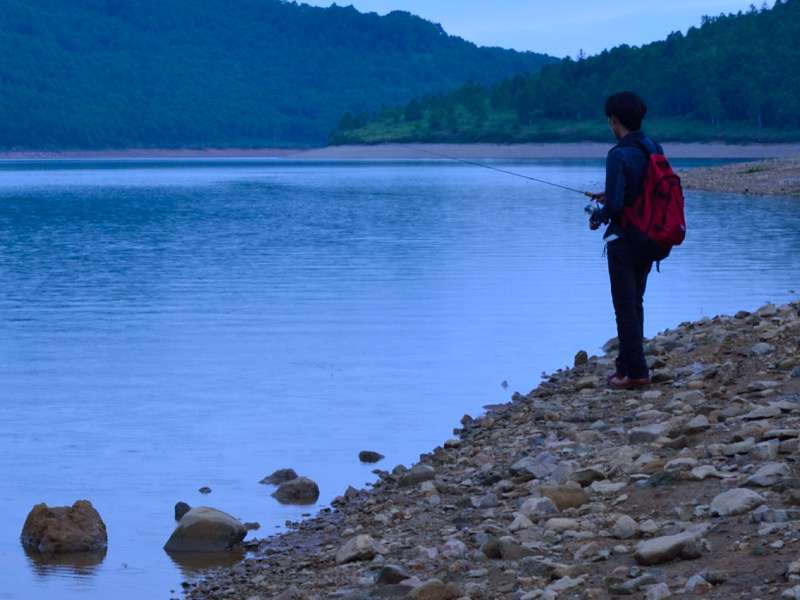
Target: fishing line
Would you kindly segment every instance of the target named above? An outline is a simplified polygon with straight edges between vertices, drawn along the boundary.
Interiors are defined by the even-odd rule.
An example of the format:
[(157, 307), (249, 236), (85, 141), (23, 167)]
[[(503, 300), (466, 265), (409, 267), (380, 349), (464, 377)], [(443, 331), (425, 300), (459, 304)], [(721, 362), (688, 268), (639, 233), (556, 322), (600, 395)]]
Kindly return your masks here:
[(405, 147), (421, 152), (460, 162), (471, 165), (481, 167), (533, 181), (544, 184), (553, 186), (584, 195), (592, 197), (591, 193), (548, 181), (536, 178), (484, 164), (463, 159), (428, 150), (407, 145)]

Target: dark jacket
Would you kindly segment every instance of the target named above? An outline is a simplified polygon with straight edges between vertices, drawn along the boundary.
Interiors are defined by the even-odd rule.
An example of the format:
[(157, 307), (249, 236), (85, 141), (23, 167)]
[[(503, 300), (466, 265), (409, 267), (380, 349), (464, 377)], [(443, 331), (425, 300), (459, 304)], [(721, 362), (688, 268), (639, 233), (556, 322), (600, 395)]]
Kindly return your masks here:
[(609, 224), (603, 238), (610, 241), (616, 237), (625, 238), (625, 232), (621, 224), (623, 207), (632, 205), (636, 199), (642, 187), (646, 170), (647, 157), (643, 151), (635, 144), (634, 140), (638, 140), (653, 153), (662, 151), (660, 145), (646, 137), (642, 131), (636, 131), (626, 135), (609, 151), (606, 162), (605, 202), (596, 214), (595, 219), (604, 222), (608, 220)]

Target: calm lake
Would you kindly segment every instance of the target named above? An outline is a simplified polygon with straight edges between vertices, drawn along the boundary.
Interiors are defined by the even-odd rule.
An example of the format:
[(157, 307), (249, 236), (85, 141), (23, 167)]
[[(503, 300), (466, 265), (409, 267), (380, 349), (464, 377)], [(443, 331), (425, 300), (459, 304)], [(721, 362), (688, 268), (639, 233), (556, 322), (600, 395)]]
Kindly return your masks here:
[[(161, 549), (174, 527), (175, 502), (214, 507), (262, 527), (254, 536), (266, 537), (328, 505), (350, 485), (360, 488), (376, 480), (372, 469), (408, 465), (450, 437), (464, 414), (480, 415), (486, 405), (507, 402), (515, 390), (525, 394), (538, 385), (542, 373), (569, 366), (580, 348), (596, 355), (615, 330), (600, 232), (589, 232), (583, 195), (569, 190), (450, 160), (304, 162), (255, 160), (0, 161), (0, 427), (0, 599), (155, 599), (181, 596), (181, 584), (197, 566), (172, 559)], [(688, 321), (793, 300), (800, 273), (800, 200), (687, 193), (688, 238), (650, 277), (645, 303), (646, 336)], [(53, 564), (24, 552), (18, 536), (33, 505), (65, 506), (89, 499), (103, 517), (109, 533), (108, 553), (92, 562)], [(501, 160), (484, 164), (579, 190), (602, 188), (603, 161)], [(316, 481), (322, 490), (318, 505), (307, 507), (280, 506), (260, 479), (285, 466)], [(387, 458), (377, 465), (360, 464), (360, 450), (377, 450)], [(675, 167), (699, 165), (701, 161), (675, 161)]]

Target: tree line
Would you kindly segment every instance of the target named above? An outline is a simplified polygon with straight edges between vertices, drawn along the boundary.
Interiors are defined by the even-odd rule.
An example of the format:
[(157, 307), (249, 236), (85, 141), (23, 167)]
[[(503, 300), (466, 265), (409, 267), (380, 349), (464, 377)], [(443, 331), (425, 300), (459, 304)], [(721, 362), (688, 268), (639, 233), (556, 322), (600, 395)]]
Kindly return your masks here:
[(622, 45), (592, 57), (580, 56), (545, 65), (539, 73), (516, 74), (490, 86), (472, 80), (453, 93), (430, 93), (419, 96), (405, 104), (382, 109), (369, 114), (345, 114), (330, 138), (330, 143), (369, 142), (394, 140), (518, 142), (558, 138), (607, 138), (607, 128), (581, 124), (603, 118), (603, 102), (610, 93), (631, 88), (644, 97), (648, 105), (648, 121), (656, 119), (668, 137), (735, 139), (800, 139), (800, 0), (776, 0), (774, 7), (751, 5), (749, 11), (703, 18), (699, 27), (670, 34), (665, 40), (638, 47)]
[(0, 10), (0, 148), (86, 148), (301, 145), (322, 145), (347, 109), (358, 113), (383, 104), (395, 104), (425, 93), (448, 93), (470, 80), (488, 85), (519, 72), (538, 72), (544, 64), (558, 60), (543, 54), (480, 47), (447, 33), (439, 26), (400, 10), (384, 16), (335, 5), (324, 9), (282, 0), (36, 0), (2, 0)]

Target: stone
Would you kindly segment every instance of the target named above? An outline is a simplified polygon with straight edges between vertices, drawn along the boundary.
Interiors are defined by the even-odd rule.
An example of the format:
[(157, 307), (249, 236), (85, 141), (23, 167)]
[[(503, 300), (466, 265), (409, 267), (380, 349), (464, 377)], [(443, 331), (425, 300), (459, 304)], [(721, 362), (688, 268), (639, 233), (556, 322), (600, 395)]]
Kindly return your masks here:
[(626, 515), (620, 515), (615, 521), (611, 528), (611, 533), (614, 538), (619, 539), (628, 539), (635, 536), (638, 532), (638, 524), (634, 519)]
[(519, 566), (519, 574), (524, 577), (545, 577), (550, 578), (559, 569), (564, 566), (549, 560), (530, 556), (521, 559)]
[(747, 484), (756, 486), (765, 487), (773, 486), (791, 477), (792, 473), (790, 466), (784, 462), (782, 463), (770, 463), (762, 466), (752, 475), (747, 480)]
[(451, 600), (457, 597), (457, 594), (440, 580), (434, 578), (423, 583), (412, 590), (403, 597), (411, 600)]
[(281, 484), (276, 491), (270, 494), (283, 504), (312, 504), (317, 501), (320, 492), (317, 484), (307, 477), (301, 476)]
[(168, 552), (225, 552), (235, 548), (244, 538), (246, 534), (246, 528), (239, 520), (226, 513), (210, 507), (199, 507), (192, 509), (183, 516), (169, 539), (164, 546), (164, 550)]
[(465, 556), (468, 552), (466, 544), (460, 540), (455, 538), (452, 538), (445, 541), (440, 550), (442, 555), (451, 558), (456, 558)]
[(520, 508), (519, 513), (524, 516), (532, 520), (559, 514), (560, 512), (553, 501), (546, 497), (534, 497), (525, 501)]
[(666, 583), (661, 582), (654, 585), (648, 587), (646, 593), (645, 600), (664, 600), (670, 597), (671, 593)]
[(775, 405), (769, 405), (767, 406), (760, 406), (742, 416), (742, 419), (747, 420), (754, 420), (769, 419), (777, 417), (781, 415), (781, 408)]
[(534, 525), (532, 521), (526, 516), (521, 514), (517, 514), (509, 527), (510, 532), (514, 532), (532, 528)]
[(545, 523), (545, 529), (553, 532), (559, 534), (569, 530), (579, 530), (580, 526), (577, 520), (568, 518), (560, 518), (556, 517), (548, 519)]
[[(519, 560), (531, 554), (530, 550), (525, 547), (518, 542), (511, 536), (503, 536), (498, 541), (500, 556), (503, 560), (510, 561), (514, 561)], [(467, 551), (466, 545), (462, 555), (466, 555)]]
[(392, 585), (397, 584), (409, 578), (410, 576), (403, 568), (397, 565), (388, 564), (381, 567), (381, 568), (376, 576), (376, 583), (386, 585)]
[(386, 457), (378, 452), (365, 450), (358, 453), (360, 462), (367, 463), (376, 463), (384, 459)]
[(493, 535), (489, 535), (479, 548), (480, 552), (486, 557), (490, 559), (499, 559), (502, 557), (499, 539)]
[(278, 485), (292, 480), (298, 478), (298, 476), (294, 469), (287, 468), (277, 470), (270, 475), (262, 479), (259, 483)]
[(606, 473), (602, 466), (594, 465), (576, 471), (572, 474), (571, 479), (583, 487), (586, 487), (597, 481), (601, 481), (606, 479)]
[(48, 507), (44, 502), (34, 506), (29, 513), (23, 526), (20, 539), (24, 548), (44, 554), (99, 552), (107, 549), (108, 539), (106, 527), (97, 511), (88, 500), (78, 500), (72, 506)]
[(800, 584), (791, 588), (784, 590), (781, 595), (781, 600), (800, 600)]
[(695, 417), (685, 425), (684, 434), (689, 435), (693, 435), (701, 432), (709, 428), (710, 424), (707, 417), (701, 413)]
[(184, 502), (177, 502), (174, 508), (174, 515), (175, 521), (180, 521), (185, 514), (191, 510), (190, 505)]
[(387, 550), (384, 546), (370, 536), (365, 534), (360, 534), (351, 539), (342, 547), (337, 551), (335, 559), (337, 564), (344, 564), (354, 562), (361, 562), (371, 560), (377, 556), (386, 554)]
[(764, 503), (764, 498), (759, 494), (754, 491), (744, 488), (735, 488), (717, 495), (710, 504), (709, 511), (711, 515), (727, 516), (743, 514)]
[(743, 454), (747, 454), (752, 451), (756, 444), (754, 437), (746, 439), (746, 440), (725, 445), (721, 451), (724, 456), (733, 456)]
[(642, 589), (656, 584), (656, 579), (654, 575), (648, 573), (620, 583), (613, 584), (609, 586), (609, 590), (612, 594), (627, 595), (631, 595), (635, 594)]
[(588, 502), (590, 497), (586, 491), (577, 484), (571, 485), (568, 484), (559, 486), (541, 486), (539, 489), (541, 495), (553, 501), (559, 511), (565, 510), (569, 508), (578, 508)]
[(274, 597), (272, 600), (304, 600), (305, 597), (301, 590), (297, 586), (293, 584), (286, 590), (282, 593)]
[(606, 481), (596, 481), (589, 486), (592, 491), (602, 495), (610, 495), (618, 493), (627, 486), (627, 483), (623, 481), (618, 482)]
[(574, 578), (566, 576), (557, 580), (546, 588), (557, 593), (563, 592), (575, 588), (585, 586), (585, 579), (581, 577)]
[(748, 354), (753, 357), (760, 357), (768, 355), (775, 351), (775, 347), (765, 342), (761, 342), (751, 347)]
[(418, 464), (402, 474), (398, 477), (398, 485), (402, 487), (408, 487), (417, 485), (426, 481), (434, 480), (436, 473), (434, 467), (428, 465)]
[(629, 437), (629, 444), (644, 444), (651, 443), (664, 436), (667, 434), (667, 429), (665, 425), (661, 423), (657, 423), (642, 427), (637, 427), (631, 430)]
[(521, 459), (510, 466), (509, 471), (513, 477), (521, 477), (530, 476), (542, 479), (550, 476), (556, 468), (556, 457), (547, 452), (544, 452), (534, 457), (530, 456)]
[(711, 591), (711, 585), (701, 574), (693, 574), (688, 580), (685, 586), (685, 590), (693, 594), (705, 594)]
[(660, 564), (671, 560), (679, 556), (683, 548), (688, 544), (695, 542), (695, 534), (687, 532), (677, 534), (668, 536), (664, 536), (643, 541), (638, 544), (633, 555), (635, 559), (639, 564), (648, 565)]

